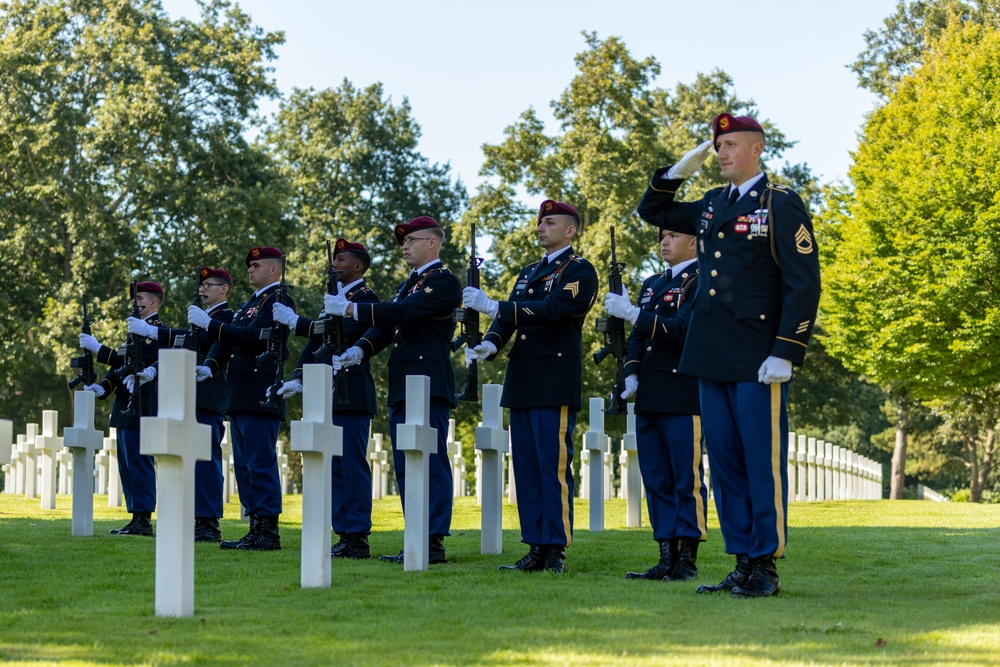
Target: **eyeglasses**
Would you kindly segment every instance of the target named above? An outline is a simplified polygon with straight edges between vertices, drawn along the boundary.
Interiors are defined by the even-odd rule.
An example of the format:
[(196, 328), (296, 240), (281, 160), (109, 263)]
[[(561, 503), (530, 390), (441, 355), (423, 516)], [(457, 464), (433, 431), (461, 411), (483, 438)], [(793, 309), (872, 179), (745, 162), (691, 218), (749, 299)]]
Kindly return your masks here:
[(412, 246), (414, 242), (419, 241), (428, 240), (434, 237), (408, 237), (404, 239), (402, 246), (405, 247)]
[(214, 283), (202, 282), (201, 285), (207, 287), (213, 286), (218, 287), (220, 287), (227, 284), (228, 283)]

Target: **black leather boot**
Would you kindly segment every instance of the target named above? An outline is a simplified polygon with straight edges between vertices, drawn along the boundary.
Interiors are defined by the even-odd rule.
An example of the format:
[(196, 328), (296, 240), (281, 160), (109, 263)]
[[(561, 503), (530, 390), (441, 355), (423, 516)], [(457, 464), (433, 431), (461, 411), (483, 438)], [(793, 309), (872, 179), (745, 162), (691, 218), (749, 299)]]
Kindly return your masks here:
[(678, 539), (678, 548), (674, 563), (674, 567), (663, 579), (669, 581), (687, 581), (693, 579), (697, 576), (698, 572), (696, 564), (699, 542), (699, 538), (683, 537)]
[(194, 542), (220, 542), (223, 537), (219, 528), (219, 518), (196, 518), (195, 523)]
[(237, 550), (267, 551), (276, 550), (281, 550), (281, 545), (278, 526), (278, 516), (266, 516), (260, 515), (258, 518), (258, 528), (256, 536), (242, 545), (237, 546)]
[(444, 537), (439, 535), (429, 535), (429, 545), (428, 564), (439, 564), (448, 562), (445, 548), (443, 543)]
[(137, 512), (133, 514), (133, 520), (130, 525), (120, 530), (118, 534), (123, 535), (154, 536), (153, 527), (151, 523), (151, 512)]
[(637, 579), (660, 580), (664, 579), (673, 569), (677, 550), (677, 538), (671, 538), (666, 540), (658, 540), (660, 556), (658, 563), (651, 568), (644, 572), (628, 572), (625, 576), (626, 579)]
[(715, 586), (701, 585), (696, 590), (697, 593), (731, 592), (736, 586), (744, 585), (749, 578), (752, 570), (752, 562), (746, 554), (736, 554), (736, 567), (719, 585)]
[(259, 520), (256, 514), (248, 515), (249, 523), (249, 532), (238, 540), (222, 540), (219, 545), (221, 549), (236, 549), (256, 538), (257, 533), (259, 529)]
[(546, 548), (546, 555), (543, 567), (543, 570), (558, 573), (562, 573), (566, 571), (565, 560), (565, 547), (561, 545), (548, 545)]
[(497, 570), (517, 570), (525, 572), (534, 572), (543, 570), (547, 553), (545, 547), (533, 544), (529, 546), (529, 552), (513, 565), (500, 565)]
[(763, 556), (753, 560), (752, 572), (746, 583), (732, 588), (731, 597), (748, 598), (767, 597), (777, 595), (780, 591), (780, 583), (773, 556)]
[(367, 540), (367, 535), (362, 533), (353, 533), (341, 535), (341, 541), (331, 549), (331, 557), (336, 558), (365, 559), (371, 558), (371, 553), (369, 544)]
[(124, 526), (122, 528), (109, 530), (109, 533), (114, 535), (127, 534), (130, 529), (135, 525), (137, 518), (137, 514), (133, 513), (131, 518), (129, 522)]

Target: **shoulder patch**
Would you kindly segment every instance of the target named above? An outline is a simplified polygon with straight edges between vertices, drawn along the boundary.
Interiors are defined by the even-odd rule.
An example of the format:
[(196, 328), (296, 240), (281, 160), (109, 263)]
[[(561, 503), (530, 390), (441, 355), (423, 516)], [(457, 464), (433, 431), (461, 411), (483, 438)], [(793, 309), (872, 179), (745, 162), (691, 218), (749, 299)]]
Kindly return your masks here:
[(786, 194), (793, 191), (787, 186), (783, 184), (767, 183), (767, 188), (774, 191), (779, 192)]

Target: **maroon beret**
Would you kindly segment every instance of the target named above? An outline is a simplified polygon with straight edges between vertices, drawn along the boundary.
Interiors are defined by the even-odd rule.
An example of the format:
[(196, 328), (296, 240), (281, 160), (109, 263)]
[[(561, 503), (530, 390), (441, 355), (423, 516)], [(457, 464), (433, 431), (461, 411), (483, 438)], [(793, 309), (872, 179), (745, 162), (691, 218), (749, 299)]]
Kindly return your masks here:
[(720, 135), (732, 132), (743, 131), (752, 131), (764, 133), (762, 126), (753, 118), (749, 116), (733, 116), (728, 113), (721, 113), (715, 117), (712, 123), (713, 137), (713, 143)]
[(428, 216), (419, 216), (404, 224), (398, 224), (394, 229), (394, 235), (398, 245), (402, 246), (407, 235), (415, 231), (423, 229), (440, 228), (440, 226), (436, 220)]
[(336, 252), (347, 251), (364, 254), (370, 256), (368, 249), (362, 244), (349, 242), (345, 239), (341, 238), (336, 241), (335, 246)]
[(199, 285), (207, 279), (211, 277), (217, 277), (232, 285), (233, 281), (229, 272), (223, 269), (207, 267), (203, 266), (200, 271), (199, 280)]
[(245, 259), (246, 266), (249, 267), (250, 263), (253, 261), (261, 259), (279, 259), (283, 257), (281, 251), (274, 247), (267, 246), (252, 248), (248, 253)]
[(551, 215), (569, 215), (575, 218), (579, 223), (580, 217), (576, 209), (570, 205), (563, 202), (559, 202), (552, 200), (545, 200), (540, 207), (537, 220), (540, 222), (543, 217)]
[[(164, 290), (159, 284), (151, 281), (144, 281), (136, 283), (136, 292), (144, 292), (157, 294), (162, 298), (164, 295)], [(129, 291), (129, 297), (130, 299), (134, 297), (132, 290), (132, 285), (130, 282)]]

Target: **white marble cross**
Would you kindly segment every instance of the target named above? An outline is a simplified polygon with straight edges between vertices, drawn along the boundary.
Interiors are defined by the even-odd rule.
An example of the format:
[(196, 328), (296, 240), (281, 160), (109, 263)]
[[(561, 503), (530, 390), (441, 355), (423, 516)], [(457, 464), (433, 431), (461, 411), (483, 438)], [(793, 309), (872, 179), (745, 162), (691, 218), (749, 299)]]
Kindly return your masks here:
[(223, 490), (223, 504), (229, 504), (234, 480), (231, 462), (232, 451), (231, 432), (228, 420), (223, 423), (223, 434), (221, 442), (222, 458)]
[(194, 611), (194, 536), (193, 532), (195, 492), (194, 485), (195, 460), (209, 460), (211, 456), (211, 427), (196, 421), (195, 352), (184, 349), (159, 349), (158, 411), (156, 417), (140, 417), (140, 453), (156, 457), (158, 484), (158, 495), (156, 535), (155, 611), (157, 616), (191, 616)]
[(635, 403), (627, 403), (627, 429), (622, 441), (622, 454), (623, 460), (621, 479), (621, 485), (626, 502), (626, 527), (639, 527), (643, 524), (641, 520), (642, 492), (642, 482), (638, 464)]
[(71, 475), (72, 453), (64, 449), (57, 453), (56, 458), (58, 465), (58, 493), (62, 495), (70, 495), (71, 491)]
[(482, 400), (483, 412), (482, 425), (475, 428), (475, 446), (481, 457), (480, 471), (482, 508), (481, 517), (481, 554), (499, 554), (503, 553), (502, 528), (503, 469), (503, 454), (509, 450), (509, 436), (507, 431), (503, 429), (503, 413), (500, 403), (503, 386), (495, 384), (483, 384), (482, 389)]
[(74, 395), (74, 420), (73, 427), (65, 428), (63, 434), (64, 447), (73, 453), (72, 536), (93, 537), (93, 483), (94, 455), (102, 446), (102, 432), (94, 428), (95, 394), (88, 391), (76, 391)]
[(123, 491), (118, 464), (117, 441), (117, 430), (114, 426), (109, 431), (109, 436), (104, 438), (104, 451), (106, 455), (106, 463), (104, 491), (108, 494), (108, 507), (123, 507)]
[(429, 456), (437, 450), (437, 429), (429, 426), (430, 377), (410, 375), (406, 377), (406, 422), (397, 425), (396, 448), (405, 453), (405, 487), (404, 545), (404, 571), (424, 571), (428, 570), (429, 548)]
[(382, 434), (374, 434), (370, 433), (368, 442), (367, 455), (371, 465), (372, 477), (372, 499), (377, 500), (383, 497), (385, 489), (385, 484), (382, 478), (386, 476), (384, 470), (387, 460), (387, 454), (382, 447)]
[(42, 434), (35, 438), (35, 448), (41, 460), (42, 473), (40, 486), (41, 510), (56, 510), (56, 454), (62, 447), (62, 438), (57, 437), (58, 429), (58, 411), (46, 410), (43, 413), (43, 421)]
[[(508, 486), (507, 485), (508, 505), (517, 506), (518, 502), (517, 497), (517, 489), (513, 463), (513, 457), (512, 452), (508, 451), (506, 458), (507, 460), (507, 466)], [(510, 437), (508, 437), (508, 444), (510, 441)]]
[(23, 450), (25, 455), (24, 466), (24, 494), (27, 499), (33, 499), (37, 497), (37, 454), (35, 448), (35, 440), (38, 434), (38, 424), (30, 423), (26, 426), (26, 433)]
[(12, 450), (12, 461), (15, 492), (18, 495), (23, 495), (25, 491), (25, 473), (26, 451), (26, 434), (18, 434), (16, 438), (17, 441)]
[(607, 448), (607, 438), (604, 433), (604, 399), (591, 397), (589, 402), (590, 420), (590, 430), (584, 434), (584, 448), (590, 452), (591, 463), (589, 469), (588, 499), (590, 508), (589, 527), (592, 532), (604, 531), (604, 495), (603, 486), (604, 476), (603, 455)]
[(291, 449), (302, 453), (302, 501), (301, 568), (300, 583), (303, 588), (329, 588), (331, 584), (331, 531), (332, 499), (331, 456), (343, 456), (343, 428), (332, 423), (332, 406), (333, 384), (330, 366), (323, 364), (306, 364), (303, 369), (303, 398), (302, 419), (291, 422)]
[(10, 420), (0, 419), (0, 466), (2, 466), (4, 471), (4, 493), (10, 493), (13, 491), (12, 487), (14, 467), (12, 463), (14, 445), (13, 422)]

